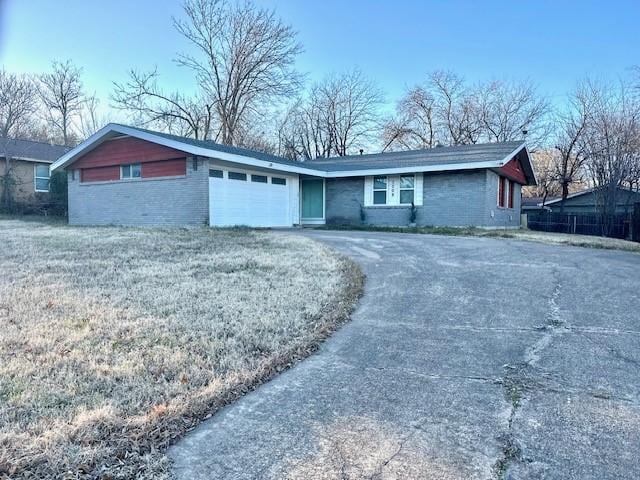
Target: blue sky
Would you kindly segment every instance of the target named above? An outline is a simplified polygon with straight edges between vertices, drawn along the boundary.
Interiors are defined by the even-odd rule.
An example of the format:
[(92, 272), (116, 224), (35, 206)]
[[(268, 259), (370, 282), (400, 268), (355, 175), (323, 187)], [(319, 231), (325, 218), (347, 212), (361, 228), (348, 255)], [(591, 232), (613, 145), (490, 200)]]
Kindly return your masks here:
[[(552, 101), (558, 101), (581, 78), (588, 74), (603, 79), (613, 79), (628, 74), (629, 67), (640, 63), (640, 1), (462, 1), (256, 0), (258, 4), (272, 8), (297, 30), (305, 51), (299, 58), (298, 67), (312, 79), (357, 67), (378, 83), (385, 93), (389, 103), (394, 102), (406, 88), (420, 82), (428, 72), (437, 69), (450, 69), (473, 81), (495, 78), (531, 79)], [(171, 63), (176, 53), (187, 46), (173, 28), (171, 17), (181, 13), (180, 0), (0, 0), (0, 64), (10, 71), (37, 72), (47, 69), (53, 59), (70, 59), (84, 68), (84, 79), (89, 91), (96, 91), (106, 104), (114, 81), (123, 81), (130, 67), (145, 70), (158, 66), (164, 86), (190, 89), (190, 74)]]

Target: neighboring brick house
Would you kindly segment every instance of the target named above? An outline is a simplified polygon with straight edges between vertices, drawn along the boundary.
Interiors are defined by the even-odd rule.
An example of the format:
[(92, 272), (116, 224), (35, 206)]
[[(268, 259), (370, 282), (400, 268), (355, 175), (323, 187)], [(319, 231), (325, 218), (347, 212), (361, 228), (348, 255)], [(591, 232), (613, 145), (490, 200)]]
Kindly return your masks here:
[(281, 227), (296, 225), (333, 223), (339, 224), (408, 225), (415, 207), (415, 224), (445, 226), (518, 227), (520, 223), (521, 185), (535, 185), (535, 177), (526, 146), (521, 141), (342, 157), (294, 162), (273, 155), (116, 124), (109, 124), (86, 141), (59, 159), (51, 169), (66, 169), (69, 192), (69, 223), (76, 224), (191, 225)]
[[(9, 203), (20, 206), (28, 206), (47, 202), (49, 197), (50, 176), (49, 167), (57, 159), (69, 151), (68, 147), (26, 140), (0, 138), (0, 196), (4, 201), (5, 189), (5, 182), (8, 182)], [(7, 172), (7, 157), (9, 157), (10, 172)]]

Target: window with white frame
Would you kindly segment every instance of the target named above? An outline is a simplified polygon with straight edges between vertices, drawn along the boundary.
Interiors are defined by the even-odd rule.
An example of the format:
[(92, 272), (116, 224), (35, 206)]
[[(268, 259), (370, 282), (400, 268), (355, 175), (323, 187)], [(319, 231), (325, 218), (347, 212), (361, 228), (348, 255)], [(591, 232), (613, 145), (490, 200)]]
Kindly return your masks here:
[(140, 178), (141, 176), (141, 164), (137, 163), (135, 164), (121, 165), (121, 179), (125, 179)]
[(376, 176), (369, 176), (365, 177), (364, 186), (364, 206), (400, 206), (404, 207), (409, 206), (413, 203), (418, 206), (423, 206), (423, 173), (408, 173), (407, 174)]
[(34, 187), (36, 192), (49, 192), (50, 184), (50, 180), (49, 165), (34, 165)]
[(385, 205), (387, 202), (387, 176), (375, 176), (373, 182), (373, 205)]
[(414, 202), (415, 175), (401, 175), (400, 178), (400, 204), (408, 205)]

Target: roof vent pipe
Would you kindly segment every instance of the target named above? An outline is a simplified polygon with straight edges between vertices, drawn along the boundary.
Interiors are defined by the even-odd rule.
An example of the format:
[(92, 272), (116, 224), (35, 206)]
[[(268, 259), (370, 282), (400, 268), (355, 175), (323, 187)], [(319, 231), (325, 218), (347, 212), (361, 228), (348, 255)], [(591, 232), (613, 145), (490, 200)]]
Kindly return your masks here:
[(363, 155), (364, 150), (362, 149), (359, 150), (361, 156), (362, 155)]

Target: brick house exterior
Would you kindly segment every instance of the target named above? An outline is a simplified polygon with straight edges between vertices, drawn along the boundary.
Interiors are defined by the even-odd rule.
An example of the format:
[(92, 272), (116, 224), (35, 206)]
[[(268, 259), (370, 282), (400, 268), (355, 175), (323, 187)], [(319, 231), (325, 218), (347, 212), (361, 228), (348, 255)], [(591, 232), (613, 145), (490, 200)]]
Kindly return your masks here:
[(66, 169), (69, 192), (69, 223), (74, 224), (172, 225), (210, 225), (289, 226), (301, 224), (358, 224), (400, 226), (409, 224), (415, 207), (415, 224), (427, 226), (473, 226), (493, 228), (514, 228), (520, 225), (521, 185), (536, 183), (527, 148), (520, 142), (435, 148), (430, 150), (376, 154), (295, 162), (272, 155), (120, 125), (110, 124), (54, 164), (51, 169)]
[[(4, 182), (8, 179), (10, 196), (9, 202), (18, 208), (25, 208), (46, 203), (49, 199), (49, 183), (50, 175), (49, 168), (52, 163), (67, 152), (69, 148), (62, 146), (39, 142), (17, 139), (0, 138), (0, 195), (4, 194)], [(10, 172), (7, 171), (7, 163), (10, 167)]]

